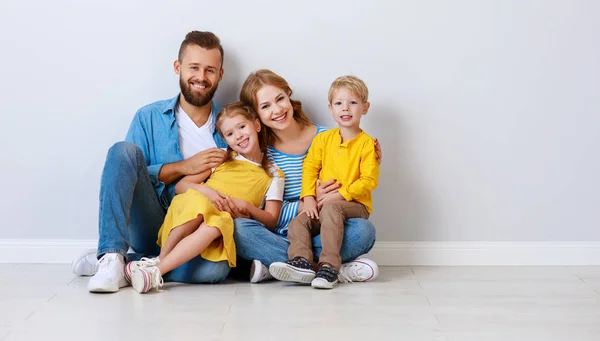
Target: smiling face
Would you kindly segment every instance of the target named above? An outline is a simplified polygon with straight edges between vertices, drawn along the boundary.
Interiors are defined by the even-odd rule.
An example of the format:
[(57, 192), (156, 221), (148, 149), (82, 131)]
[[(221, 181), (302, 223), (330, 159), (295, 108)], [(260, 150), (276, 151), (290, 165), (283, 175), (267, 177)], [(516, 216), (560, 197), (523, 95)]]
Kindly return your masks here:
[(180, 75), (180, 84), (181, 92), (186, 102), (199, 107), (206, 105), (211, 101), (218, 87), (218, 83), (222, 79), (223, 73), (223, 69), (221, 63), (221, 54), (218, 48), (210, 49), (205, 49), (197, 45), (191, 44), (184, 49), (180, 60), (174, 61), (175, 72)]
[(361, 116), (366, 115), (370, 105), (368, 101), (363, 103), (359, 97), (348, 89), (342, 87), (334, 91), (329, 106), (329, 108), (333, 118), (339, 126), (341, 128), (359, 128)]
[(232, 150), (248, 158), (247, 155), (251, 155), (260, 154), (260, 146), (258, 134), (261, 129), (260, 121), (258, 119), (250, 120), (241, 114), (234, 114), (230, 116), (222, 118), (219, 126), (219, 130), (226, 142)]
[(294, 118), (294, 110), (288, 94), (285, 90), (271, 85), (264, 85), (256, 93), (257, 112), (262, 122), (268, 127), (274, 130), (285, 130), (290, 124)]

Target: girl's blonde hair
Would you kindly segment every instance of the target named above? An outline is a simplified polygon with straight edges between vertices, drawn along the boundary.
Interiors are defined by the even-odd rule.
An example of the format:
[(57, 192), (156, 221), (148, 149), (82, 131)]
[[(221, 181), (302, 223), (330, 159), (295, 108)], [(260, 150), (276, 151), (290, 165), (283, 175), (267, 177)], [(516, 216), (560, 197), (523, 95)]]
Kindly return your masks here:
[[(270, 177), (272, 175), (270, 170), (271, 166), (271, 163), (267, 155), (267, 144), (265, 140), (264, 133), (262, 133), (265, 129), (255, 111), (248, 105), (240, 101), (227, 104), (218, 112), (215, 125), (218, 132), (221, 137), (224, 138), (221, 128), (222, 123), (224, 119), (233, 117), (238, 115), (242, 116), (251, 122), (255, 122), (257, 119), (261, 126), (261, 130), (258, 134), (259, 147), (262, 154), (261, 166)], [(227, 148), (227, 156), (225, 162), (233, 160), (233, 151), (229, 145)]]
[[(293, 92), (286, 80), (272, 71), (266, 69), (262, 69), (251, 73), (244, 82), (240, 94), (240, 101), (241, 101), (249, 105), (256, 111), (258, 111), (258, 105), (256, 96), (258, 91), (265, 85), (270, 85), (284, 90), (290, 98), (290, 100), (294, 113), (293, 117), (301, 126), (306, 126), (311, 124), (311, 120), (305, 113), (302, 108), (302, 103), (299, 101), (291, 99), (292, 94)], [(267, 144), (271, 145), (275, 139), (275, 134), (270, 128), (263, 125), (264, 136)]]

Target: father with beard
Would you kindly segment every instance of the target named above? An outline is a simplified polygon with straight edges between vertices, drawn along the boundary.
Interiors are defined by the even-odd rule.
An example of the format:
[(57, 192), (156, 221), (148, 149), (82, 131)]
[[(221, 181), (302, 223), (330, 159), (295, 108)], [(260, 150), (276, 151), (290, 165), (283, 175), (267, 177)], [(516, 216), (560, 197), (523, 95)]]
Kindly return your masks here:
[[(99, 232), (98, 249), (80, 256), (72, 263), (72, 270), (79, 275), (94, 275), (87, 286), (90, 292), (116, 292), (122, 287), (129, 285), (124, 274), (124, 266), (130, 246), (136, 253), (129, 258), (158, 255), (160, 250), (156, 243), (157, 235), (168, 207), (175, 194), (175, 185), (183, 176), (197, 174), (217, 166), (224, 161), (225, 151), (221, 149), (227, 146), (215, 130), (215, 118), (220, 108), (212, 100), (223, 74), (223, 49), (217, 36), (210, 32), (193, 31), (187, 34), (180, 47), (178, 58), (174, 63), (174, 70), (180, 77), (181, 94), (171, 99), (155, 102), (141, 108), (134, 117), (124, 141), (116, 143), (109, 149), (102, 174), (100, 187)], [(198, 256), (166, 275), (163, 280), (190, 283), (215, 283), (226, 279), (230, 269), (227, 262), (211, 262)]]

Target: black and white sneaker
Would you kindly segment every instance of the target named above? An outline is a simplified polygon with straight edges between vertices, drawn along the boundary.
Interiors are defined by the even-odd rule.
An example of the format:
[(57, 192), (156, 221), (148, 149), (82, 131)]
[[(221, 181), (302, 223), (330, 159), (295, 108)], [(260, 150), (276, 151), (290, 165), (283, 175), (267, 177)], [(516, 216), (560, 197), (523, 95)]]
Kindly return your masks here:
[(338, 271), (330, 267), (326, 266), (321, 266), (316, 274), (316, 277), (312, 280), (311, 285), (313, 288), (322, 289), (332, 289), (337, 285), (338, 281)]
[(283, 281), (300, 283), (309, 284), (315, 277), (314, 266), (304, 258), (300, 257), (297, 257), (292, 260), (289, 260), (285, 262), (277, 262), (270, 264), (269, 271), (272, 276), (278, 280)]

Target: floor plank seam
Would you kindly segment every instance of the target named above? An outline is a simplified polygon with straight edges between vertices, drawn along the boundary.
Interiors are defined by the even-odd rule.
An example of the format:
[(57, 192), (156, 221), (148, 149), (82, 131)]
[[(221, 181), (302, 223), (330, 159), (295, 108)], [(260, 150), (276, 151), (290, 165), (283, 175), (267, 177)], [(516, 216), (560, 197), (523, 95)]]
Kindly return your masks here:
[(46, 302), (50, 302), (52, 299), (58, 295), (58, 293), (55, 293), (54, 295), (49, 298)]

